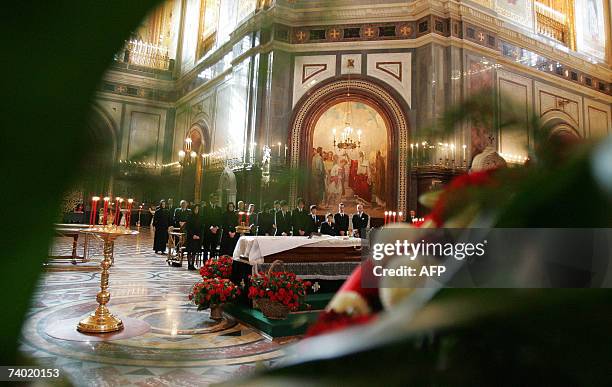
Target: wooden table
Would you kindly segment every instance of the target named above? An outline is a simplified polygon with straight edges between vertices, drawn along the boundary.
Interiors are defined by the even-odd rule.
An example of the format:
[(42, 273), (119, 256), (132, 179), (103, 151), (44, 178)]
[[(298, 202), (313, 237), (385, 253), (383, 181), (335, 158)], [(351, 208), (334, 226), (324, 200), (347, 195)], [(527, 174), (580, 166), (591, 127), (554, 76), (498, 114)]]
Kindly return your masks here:
[(83, 251), (83, 255), (79, 256), (77, 252), (79, 234), (80, 236), (81, 231), (90, 227), (89, 225), (81, 224), (65, 224), (59, 223), (54, 225), (54, 231), (56, 237), (69, 237), (73, 239), (72, 247), (72, 251), (71, 255), (67, 256), (49, 256), (48, 259), (71, 259), (73, 264), (77, 264), (77, 258), (81, 258), (81, 262), (87, 262), (88, 238), (88, 234), (85, 234), (84, 238)]

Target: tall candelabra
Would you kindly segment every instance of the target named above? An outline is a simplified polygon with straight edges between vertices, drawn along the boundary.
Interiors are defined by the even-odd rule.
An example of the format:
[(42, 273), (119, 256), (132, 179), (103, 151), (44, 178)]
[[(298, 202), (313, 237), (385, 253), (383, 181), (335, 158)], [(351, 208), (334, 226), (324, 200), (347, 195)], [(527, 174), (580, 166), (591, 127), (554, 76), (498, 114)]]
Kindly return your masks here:
[(128, 235), (137, 235), (139, 231), (133, 231), (128, 228), (119, 226), (92, 226), (79, 232), (93, 235), (104, 241), (103, 255), (104, 255), (100, 266), (101, 268), (100, 290), (97, 294), (96, 299), (99, 304), (95, 311), (78, 323), (77, 330), (84, 333), (107, 333), (122, 330), (124, 326), (122, 320), (112, 314), (106, 306), (110, 299), (110, 292), (108, 291), (109, 277), (109, 269), (112, 264), (115, 239), (121, 236)]

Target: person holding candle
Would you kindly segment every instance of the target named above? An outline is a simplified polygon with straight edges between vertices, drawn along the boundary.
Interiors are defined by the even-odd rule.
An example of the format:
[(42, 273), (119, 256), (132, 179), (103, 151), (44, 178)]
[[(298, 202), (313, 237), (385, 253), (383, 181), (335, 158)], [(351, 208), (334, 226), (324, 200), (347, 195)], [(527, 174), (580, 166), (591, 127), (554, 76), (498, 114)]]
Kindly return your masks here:
[(154, 212), (152, 225), (153, 225), (155, 231), (154, 236), (154, 244), (153, 249), (156, 254), (162, 254), (165, 252), (168, 239), (168, 229), (171, 224), (171, 217), (170, 212), (168, 208), (166, 208), (166, 202), (162, 199), (158, 208)]
[(305, 200), (301, 197), (297, 199), (297, 207), (292, 213), (292, 230), (294, 236), (308, 236), (308, 228), (309, 218), (307, 213), (305, 209)]
[(224, 212), (223, 217), (223, 232), (221, 240), (220, 253), (223, 255), (233, 255), (233, 252), (238, 240), (239, 235), (236, 231), (236, 227), (238, 224), (238, 220), (233, 201), (227, 203), (225, 214)]
[(201, 251), (202, 247), (202, 240), (204, 229), (204, 224), (203, 219), (200, 213), (200, 205), (196, 203), (193, 207), (191, 216), (190, 216), (186, 226), (187, 236), (186, 246), (188, 263), (188, 270), (196, 270), (194, 265), (195, 255)]

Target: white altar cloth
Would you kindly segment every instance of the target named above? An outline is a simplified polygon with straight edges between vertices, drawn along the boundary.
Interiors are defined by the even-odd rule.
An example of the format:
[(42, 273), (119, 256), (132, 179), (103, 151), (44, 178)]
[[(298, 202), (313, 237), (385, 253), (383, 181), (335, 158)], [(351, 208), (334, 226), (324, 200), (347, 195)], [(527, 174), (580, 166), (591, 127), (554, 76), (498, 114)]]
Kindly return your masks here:
[(268, 236), (246, 236), (240, 237), (233, 253), (233, 258), (247, 257), (251, 265), (264, 263), (264, 257), (285, 251), (300, 247), (360, 247), (362, 242), (360, 238), (322, 235), (310, 238), (306, 237)]

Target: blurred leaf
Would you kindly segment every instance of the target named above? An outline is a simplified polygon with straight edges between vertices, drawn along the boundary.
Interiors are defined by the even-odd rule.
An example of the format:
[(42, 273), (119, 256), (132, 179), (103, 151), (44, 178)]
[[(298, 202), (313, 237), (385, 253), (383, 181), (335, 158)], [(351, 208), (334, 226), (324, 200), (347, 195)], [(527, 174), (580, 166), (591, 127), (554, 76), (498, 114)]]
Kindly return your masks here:
[(9, 220), (8, 229), (3, 235), (3, 264), (0, 280), (1, 295), (0, 310), (5, 312), (1, 322), (0, 357), (2, 364), (14, 364), (17, 339), (41, 270), (41, 263), (47, 254), (53, 221), (62, 195), (78, 169), (77, 164), (86, 152), (84, 132), (94, 92), (114, 54), (148, 11), (158, 0), (127, 1), (121, 0), (91, 1), (73, 0), (35, 2), (21, 1), (4, 4), (0, 19), (0, 31), (4, 37), (2, 69), (4, 74), (0, 121), (0, 135), (5, 149), (1, 154), (3, 185), (4, 218)]

